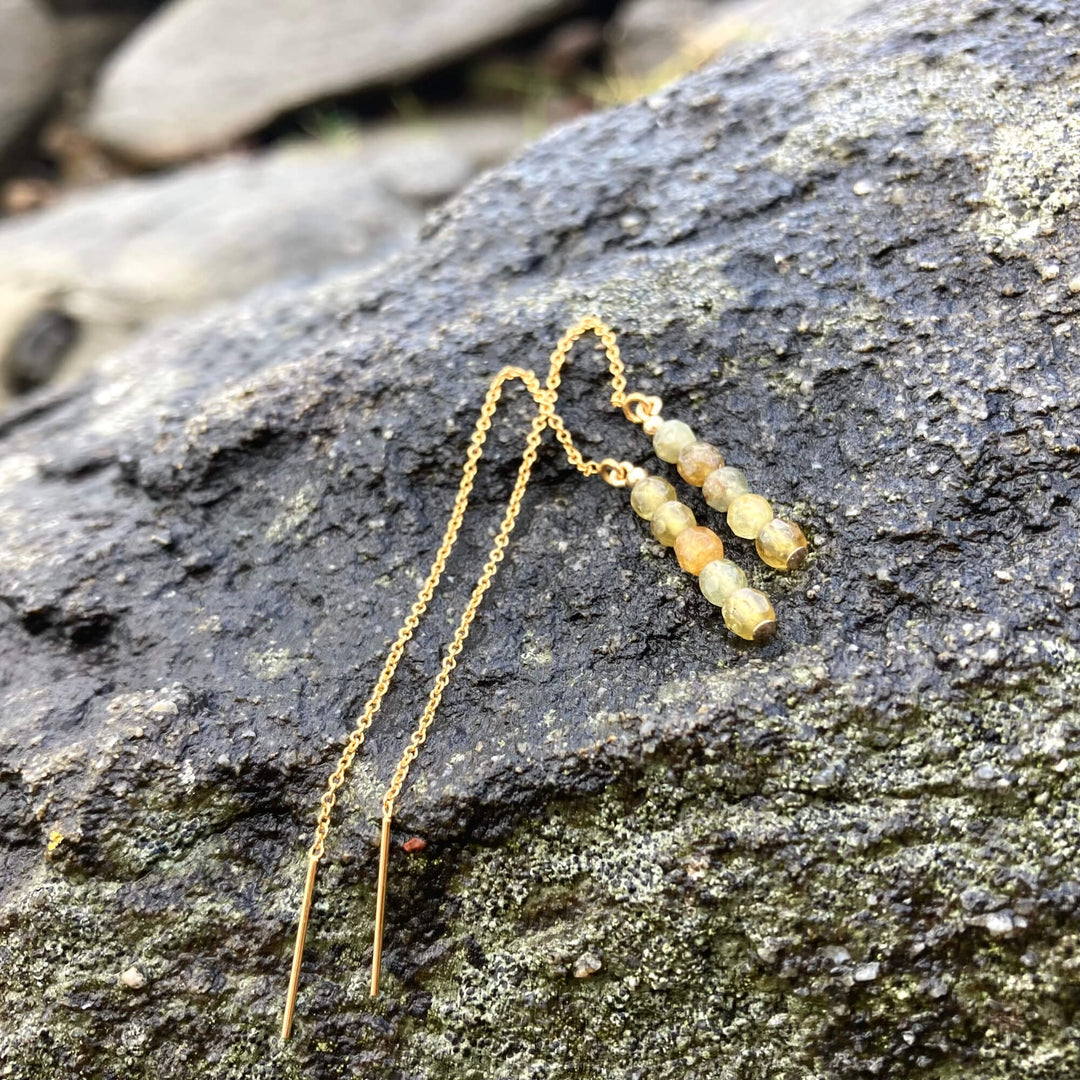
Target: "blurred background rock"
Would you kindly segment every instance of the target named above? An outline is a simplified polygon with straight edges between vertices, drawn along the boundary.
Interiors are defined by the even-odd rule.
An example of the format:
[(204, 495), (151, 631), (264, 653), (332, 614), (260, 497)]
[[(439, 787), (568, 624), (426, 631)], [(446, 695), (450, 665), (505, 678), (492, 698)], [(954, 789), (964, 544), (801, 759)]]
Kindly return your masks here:
[(869, 5), (866, 0), (374, 0), (0, 0), (0, 404), (58, 378), (71, 377), (154, 321), (244, 293), (260, 285), (362, 264), (410, 242), (426, 212), (547, 128), (580, 114), (645, 95), (727, 50), (809, 32)]

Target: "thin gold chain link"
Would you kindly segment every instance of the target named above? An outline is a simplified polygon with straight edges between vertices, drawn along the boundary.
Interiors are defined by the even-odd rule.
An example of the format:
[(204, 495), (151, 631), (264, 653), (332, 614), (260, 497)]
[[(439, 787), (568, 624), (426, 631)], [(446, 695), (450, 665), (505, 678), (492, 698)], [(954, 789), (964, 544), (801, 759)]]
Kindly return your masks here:
[(576, 342), (590, 331), (596, 335), (604, 348), (611, 377), (611, 406), (623, 409), (627, 402), (625, 371), (614, 332), (598, 318), (588, 316), (569, 329), (558, 342), (550, 356), (548, 376), (543, 388), (532, 371), (506, 366), (492, 379), (472, 434), (458, 490), (441, 543), (422, 588), (387, 655), (375, 686), (347, 740), (321, 800), (314, 840), (308, 856), (314, 861), (322, 859), (337, 795), (390, 686), (400, 660), (434, 594), (455, 543), (468, 505), (484, 443), (506, 381), (520, 378), (537, 405), (518, 472), (502, 523), (435, 679), (426, 706), (383, 799), (383, 815), (390, 816), (412, 763), (419, 753), (483, 597), (496, 574), (517, 518), (545, 428), (552, 427), (571, 464), (586, 476), (601, 475), (611, 483), (624, 483), (629, 464), (606, 459), (600, 462), (583, 458), (555, 407), (562, 368)]

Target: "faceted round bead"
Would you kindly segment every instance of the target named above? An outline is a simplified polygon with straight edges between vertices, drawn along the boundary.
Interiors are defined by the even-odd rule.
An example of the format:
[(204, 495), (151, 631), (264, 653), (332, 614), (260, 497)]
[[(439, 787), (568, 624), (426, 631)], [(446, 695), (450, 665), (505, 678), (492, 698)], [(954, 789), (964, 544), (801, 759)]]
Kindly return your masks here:
[(673, 500), (661, 504), (655, 511), (651, 520), (652, 535), (662, 544), (669, 547), (673, 546), (681, 533), (697, 523), (692, 510), (680, 502)]
[(699, 584), (703, 594), (709, 602), (719, 607), (723, 605), (726, 599), (735, 592), (746, 587), (747, 579), (744, 573), (737, 565), (726, 559), (720, 559), (709, 563), (700, 571)]
[(664, 503), (676, 499), (676, 492), (673, 486), (663, 478), (655, 476), (648, 476), (633, 486), (631, 493), (631, 506), (635, 513), (647, 521), (651, 520), (657, 508)]
[(682, 569), (695, 576), (701, 573), (702, 569), (710, 562), (723, 559), (724, 551), (722, 540), (710, 528), (696, 525), (685, 529), (677, 537), (674, 546), (676, 556)]
[(730, 466), (721, 466), (708, 475), (703, 483), (703, 495), (708, 505), (715, 510), (726, 512), (732, 500), (739, 495), (746, 493), (749, 489), (745, 474), (740, 470)]
[(695, 487), (701, 487), (708, 475), (724, 464), (723, 457), (715, 447), (705, 442), (695, 441), (686, 445), (679, 454), (677, 465), (678, 471), (683, 480)]
[(752, 641), (764, 641), (774, 633), (776, 628), (776, 617), (775, 612), (767, 596), (757, 590), (750, 588), (741, 588), (730, 594), (722, 605), (722, 616), (727, 627), (739, 637)]
[(763, 527), (756, 539), (756, 548), (761, 559), (770, 566), (782, 570), (796, 570), (802, 568), (807, 561), (808, 549), (807, 539), (799, 526), (786, 520), (774, 518)]
[(654, 452), (662, 460), (672, 464), (678, 461), (680, 454), (684, 447), (695, 441), (694, 433), (688, 425), (681, 421), (672, 419), (663, 421), (655, 434), (653, 441)]
[(755, 539), (767, 523), (773, 519), (773, 512), (768, 500), (758, 494), (745, 493), (735, 497), (729, 504), (727, 512), (727, 523), (735, 535), (748, 539)]

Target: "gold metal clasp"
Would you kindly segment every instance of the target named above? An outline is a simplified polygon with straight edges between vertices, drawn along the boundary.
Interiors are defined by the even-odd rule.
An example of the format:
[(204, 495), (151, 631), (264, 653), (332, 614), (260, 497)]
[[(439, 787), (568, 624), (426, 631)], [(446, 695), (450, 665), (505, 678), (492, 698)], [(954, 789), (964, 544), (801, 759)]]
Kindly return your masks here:
[(638, 392), (632, 392), (624, 396), (622, 410), (627, 420), (637, 424), (643, 424), (651, 417), (658, 416), (661, 411), (663, 403), (660, 397), (653, 395), (648, 395)]
[(627, 461), (618, 461), (608, 458), (598, 463), (597, 473), (605, 482), (614, 487), (620, 488), (635, 484), (647, 475), (646, 470)]

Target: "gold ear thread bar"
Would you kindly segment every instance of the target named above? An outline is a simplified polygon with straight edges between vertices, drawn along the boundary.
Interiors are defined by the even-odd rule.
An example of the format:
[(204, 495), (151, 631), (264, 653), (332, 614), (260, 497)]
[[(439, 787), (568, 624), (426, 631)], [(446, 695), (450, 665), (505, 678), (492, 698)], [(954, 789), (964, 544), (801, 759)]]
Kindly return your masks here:
[(551, 355), (547, 381), (543, 388), (533, 372), (513, 367), (502, 368), (490, 385), (473, 432), (458, 491), (444, 534), (424, 585), (387, 656), (374, 689), (347, 741), (320, 803), (314, 843), (311, 847), (281, 1035), (289, 1039), (295, 1012), (303, 954), (318, 864), (321, 860), (338, 791), (388, 690), (405, 648), (433, 596), (458, 535), (476, 475), (477, 465), (505, 381), (520, 378), (536, 403), (537, 413), (531, 424), (517, 478), (500, 529), (432, 687), (428, 702), (384, 796), (373, 957), (372, 996), (378, 992), (386, 902), (386, 884), (393, 810), (413, 760), (418, 755), (482, 599), (497, 572), (517, 518), (544, 430), (551, 426), (572, 465), (586, 476), (598, 475), (614, 487), (636, 483), (645, 473), (628, 462), (585, 460), (555, 409), (562, 368), (575, 342), (590, 331), (599, 338), (607, 356), (612, 385), (611, 404), (618, 409), (637, 408), (639, 395), (627, 395), (624, 371), (614, 333), (597, 318), (588, 316), (565, 333)]
[(377, 997), (379, 986), (385, 916), (386, 889), (391, 831), (391, 816), (383, 811), (379, 866), (377, 881), (377, 897), (375, 921), (371, 985), (371, 997)]

